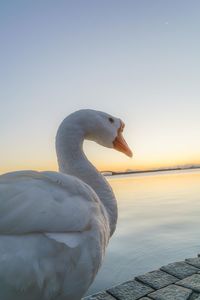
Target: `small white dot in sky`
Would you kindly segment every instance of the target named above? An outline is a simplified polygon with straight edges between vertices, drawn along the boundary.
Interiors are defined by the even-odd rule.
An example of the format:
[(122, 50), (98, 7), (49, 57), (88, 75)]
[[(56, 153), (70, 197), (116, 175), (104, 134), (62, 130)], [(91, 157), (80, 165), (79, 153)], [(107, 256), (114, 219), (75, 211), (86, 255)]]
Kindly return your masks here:
[(168, 25), (170, 23), (167, 21), (166, 20), (165, 25)]

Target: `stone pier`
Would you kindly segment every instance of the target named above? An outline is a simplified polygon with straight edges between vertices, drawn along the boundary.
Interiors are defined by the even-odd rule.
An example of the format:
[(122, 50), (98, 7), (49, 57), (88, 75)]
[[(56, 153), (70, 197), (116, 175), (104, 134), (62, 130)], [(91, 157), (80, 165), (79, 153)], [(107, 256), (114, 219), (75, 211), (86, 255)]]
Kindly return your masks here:
[(138, 276), (133, 279), (116, 286), (110, 288), (105, 291), (99, 293), (85, 298), (83, 300), (153, 300), (200, 300), (200, 254), (198, 257), (185, 259), (185, 261), (174, 262), (164, 266), (157, 270)]

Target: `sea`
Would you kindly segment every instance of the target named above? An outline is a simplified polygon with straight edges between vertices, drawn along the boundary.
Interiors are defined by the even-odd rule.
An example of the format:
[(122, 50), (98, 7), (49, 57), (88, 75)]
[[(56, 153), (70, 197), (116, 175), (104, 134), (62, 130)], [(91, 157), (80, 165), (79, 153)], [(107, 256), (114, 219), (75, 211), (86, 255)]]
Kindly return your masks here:
[(113, 188), (118, 204), (119, 216), (116, 230), (109, 243), (103, 264), (87, 294), (88, 295), (93, 294), (134, 278), (134, 277), (157, 269), (162, 266), (172, 262), (185, 260), (185, 258), (194, 257), (200, 252), (200, 169), (195, 170), (173, 171), (120, 175), (105, 177)]

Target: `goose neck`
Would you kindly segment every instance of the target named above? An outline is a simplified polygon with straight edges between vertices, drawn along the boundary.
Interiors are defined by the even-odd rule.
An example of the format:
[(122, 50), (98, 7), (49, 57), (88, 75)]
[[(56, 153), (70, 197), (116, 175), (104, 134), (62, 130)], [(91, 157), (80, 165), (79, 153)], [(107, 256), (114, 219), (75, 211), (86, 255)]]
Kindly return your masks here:
[(63, 173), (68, 174), (75, 176), (89, 185), (96, 193), (103, 204), (108, 214), (110, 225), (111, 236), (115, 230), (117, 219), (117, 205), (115, 197), (111, 187), (105, 179), (103, 175), (93, 166), (87, 158), (83, 151), (83, 144), (85, 137), (87, 134), (80, 125), (75, 122), (69, 122), (70, 120), (65, 119), (61, 124), (58, 130), (56, 138), (56, 147), (59, 169), (59, 171)]

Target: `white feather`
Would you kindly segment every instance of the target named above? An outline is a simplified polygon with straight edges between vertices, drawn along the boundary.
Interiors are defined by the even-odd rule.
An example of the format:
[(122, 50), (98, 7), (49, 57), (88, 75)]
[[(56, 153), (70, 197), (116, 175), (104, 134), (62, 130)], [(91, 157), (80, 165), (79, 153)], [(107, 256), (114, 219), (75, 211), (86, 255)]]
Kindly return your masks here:
[[(82, 152), (82, 145), (79, 140), (83, 141), (85, 135), (83, 122), (81, 124), (73, 139), (70, 131), (68, 135), (68, 142), (73, 148), (66, 149), (66, 143), (58, 143), (58, 159), (65, 165), (64, 172), (68, 172), (76, 176), (53, 172), (22, 171), (5, 174), (0, 177), (0, 300), (80, 300), (92, 282), (101, 264), (108, 241), (116, 226), (117, 214), (116, 202), (111, 189), (104, 179), (88, 161)], [(65, 123), (65, 128), (76, 128), (70, 117)], [(62, 128), (58, 133), (59, 141), (65, 138)], [(82, 113), (78, 112), (76, 119), (76, 123), (79, 115), (83, 119)], [(99, 116), (100, 112), (92, 112)], [(104, 123), (105, 113), (102, 118)], [(82, 131), (83, 137), (79, 136)], [(113, 130), (108, 129), (112, 132), (113, 138)]]

